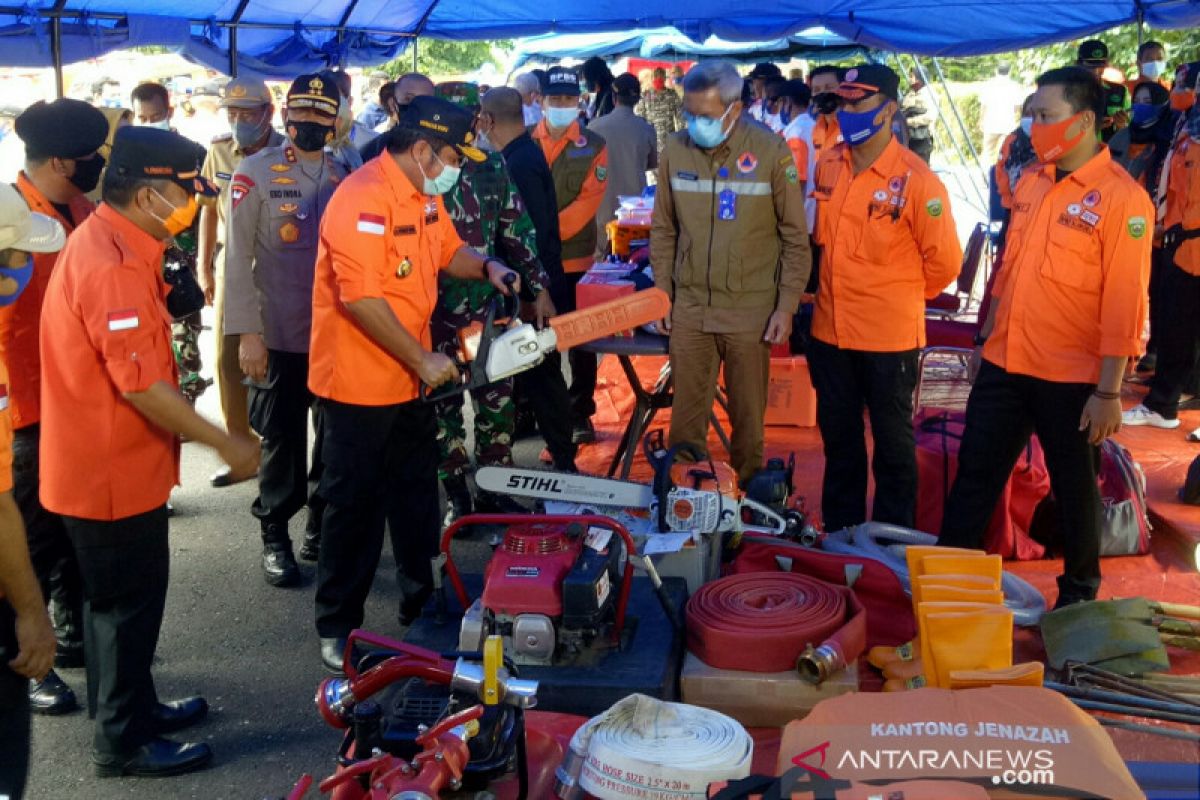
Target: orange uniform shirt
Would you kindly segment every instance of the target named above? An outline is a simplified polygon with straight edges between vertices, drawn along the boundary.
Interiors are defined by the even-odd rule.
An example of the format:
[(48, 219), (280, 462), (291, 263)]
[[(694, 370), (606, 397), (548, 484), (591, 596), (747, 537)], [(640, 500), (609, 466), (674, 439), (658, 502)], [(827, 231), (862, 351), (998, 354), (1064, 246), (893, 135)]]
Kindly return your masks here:
[(52, 512), (86, 519), (112, 521), (144, 513), (164, 505), (179, 476), (179, 437), (147, 420), (122, 395), (144, 391), (160, 381), (174, 387), (179, 385), (161, 267), (165, 244), (146, 233), (108, 205), (101, 205), (68, 239), (49, 284), (42, 313), (42, 406), (40, 490), (42, 504)]
[(345, 305), (366, 298), (383, 298), (406, 330), (427, 349), (432, 347), (429, 323), (438, 296), (438, 273), (463, 245), (439, 197), (429, 197), (415, 187), (386, 152), (360, 168), (343, 181), (330, 200), (321, 222), (314, 283), (309, 388), (318, 396), (349, 404), (376, 406), (399, 404), (418, 398), (419, 379), (416, 373), (391, 355), (357, 324)]
[(1012, 187), (1009, 173), (1005, 165), (1010, 155), (1012, 147), (1018, 134), (1014, 131), (1005, 138), (1000, 148), (994, 171), (995, 181), (998, 194), (1003, 208), (1011, 210), (1012, 206)]
[[(1186, 231), (1200, 230), (1200, 144), (1184, 134), (1172, 150), (1167, 187), (1163, 226), (1167, 230), (1179, 225)], [(1189, 275), (1200, 276), (1200, 238), (1194, 238), (1180, 243), (1175, 255), (1175, 264)]]
[(818, 203), (815, 242), (823, 248), (818, 291), (811, 334), (821, 341), (840, 348), (874, 352), (901, 352), (925, 345), (925, 300), (936, 296), (960, 273), (962, 254), (945, 187), (923, 161), (893, 138), (873, 164), (858, 175), (853, 175), (849, 145), (841, 144), (823, 152), (817, 166), (813, 192)]
[[(39, 330), (43, 303), (47, 287), (59, 256), (59, 252), (34, 254), (34, 269), (29, 284), (15, 302), (0, 309), (0, 357), (9, 367), (11, 378), (9, 401), (13, 427), (19, 429), (38, 423), (40, 418), (41, 363), (39, 341)], [(58, 220), (69, 233), (94, 210), (94, 204), (81, 193), (68, 203), (71, 219), (64, 218), (57, 208), (38, 191), (22, 172), (17, 179), (17, 188), (32, 211), (44, 214)]]
[(1055, 382), (1094, 383), (1099, 379), (1102, 357), (1138, 356), (1146, 311), (1154, 212), (1150, 198), (1104, 148), (1081, 168), (1056, 183), (1054, 165), (1039, 164), (1026, 169), (1016, 189), (1004, 255), (993, 288), (994, 326), (982, 353), (984, 358), (1009, 372)]
[(830, 149), (842, 141), (840, 127), (836, 115), (822, 115), (817, 116), (812, 132), (813, 150), (812, 158), (819, 158), (822, 151)]
[[(584, 180), (580, 186), (574, 199), (559, 210), (559, 237), (565, 242), (575, 236), (587, 225), (595, 225), (595, 219), (606, 190), (606, 183), (597, 176), (604, 174), (608, 164), (607, 145), (594, 156)], [(558, 139), (552, 139), (547, 119), (543, 118), (533, 130), (531, 136), (540, 147), (547, 162), (552, 168), (555, 161), (573, 144), (581, 137), (578, 121), (572, 123)], [(564, 271), (568, 273), (583, 272), (591, 267), (596, 259), (591, 255), (580, 258), (563, 260)]]
[(809, 159), (810, 155), (808, 145), (804, 138), (798, 136), (785, 139), (787, 145), (791, 153), (799, 175), (804, 176), (808, 175)]
[(0, 359), (0, 493), (10, 492), (13, 488), (12, 466), (13, 460), (12, 446), (13, 430), (11, 411), (11, 397), (9, 377), (4, 362)]

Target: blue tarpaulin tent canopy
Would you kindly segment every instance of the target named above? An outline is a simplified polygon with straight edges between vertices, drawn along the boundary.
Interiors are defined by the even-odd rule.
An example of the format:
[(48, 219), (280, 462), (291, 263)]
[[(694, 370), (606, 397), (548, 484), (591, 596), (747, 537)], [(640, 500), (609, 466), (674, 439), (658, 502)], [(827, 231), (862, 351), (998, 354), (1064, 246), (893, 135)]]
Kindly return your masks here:
[(569, 57), (582, 58), (597, 56), (612, 58), (635, 56), (648, 59), (677, 57), (687, 59), (719, 58), (759, 60), (767, 56), (780, 58), (821, 55), (830, 60), (845, 58), (866, 51), (862, 46), (820, 27), (803, 30), (790, 36), (767, 41), (747, 42), (732, 42), (713, 36), (701, 42), (694, 41), (673, 28), (628, 31), (624, 33), (552, 34), (517, 40), (513, 67), (517, 68), (529, 61), (553, 61)]
[(507, 38), (552, 33), (624, 32), (671, 27), (698, 44), (714, 36), (730, 42), (757, 42), (781, 39), (819, 25), (846, 39), (873, 48), (929, 55), (973, 55), (1004, 51), (1074, 38), (1127, 23), (1142, 22), (1161, 29), (1200, 25), (1200, 3), (1195, 0), (1074, 0), (1048, 7), (1044, 0), (778, 0), (772, 4), (746, 0), (451, 0), (54, 0), (7, 6), (0, 2), (0, 65), (49, 66), (92, 57), (114, 49), (140, 45), (167, 45), (213, 67), (229, 72), (234, 52), (242, 70), (283, 77), (330, 63), (363, 66), (396, 56), (414, 36), (461, 40)]

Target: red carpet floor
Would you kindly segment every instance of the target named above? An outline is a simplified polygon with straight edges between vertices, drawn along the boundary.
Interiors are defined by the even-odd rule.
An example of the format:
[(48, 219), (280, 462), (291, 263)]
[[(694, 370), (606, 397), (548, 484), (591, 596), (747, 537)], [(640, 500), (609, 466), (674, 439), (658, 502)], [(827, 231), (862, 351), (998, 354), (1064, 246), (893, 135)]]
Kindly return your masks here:
[[(1200, 507), (1181, 504), (1175, 495), (1193, 458), (1200, 455), (1200, 445), (1186, 441), (1187, 433), (1200, 425), (1200, 411), (1184, 412), (1182, 427), (1173, 431), (1143, 428), (1123, 430), (1117, 437), (1133, 454), (1145, 471), (1153, 526), (1152, 550), (1148, 555), (1104, 559), (1100, 598), (1139, 596), (1161, 601), (1200, 605), (1200, 578), (1193, 560), (1200, 537)], [(578, 461), (581, 470), (604, 475), (634, 407), (633, 395), (615, 357), (602, 359), (597, 390), (597, 443), (582, 448)], [(795, 488), (811, 512), (819, 511), (823, 460), (821, 440), (816, 428), (769, 426), (766, 431), (766, 456), (796, 454)], [(1192, 743), (1109, 729), (1125, 759), (1200, 762), (1200, 748)], [(963, 408), (968, 387), (951, 364), (930, 368), (922, 404), (928, 407)], [(1061, 570), (1060, 560), (1049, 559), (1040, 561), (1008, 562), (1006, 568), (1031, 582), (1052, 604), (1057, 593), (1055, 579)], [(1020, 630), (1015, 643), (1016, 660), (1026, 661), (1045, 657), (1037, 631)], [(1173, 674), (1200, 675), (1200, 653), (1169, 647)], [(633, 359), (645, 385), (650, 388), (664, 360), (658, 356)], [(758, 738), (764, 766), (773, 762), (778, 740), (771, 731), (762, 731)], [(651, 472), (639, 449), (631, 477), (646, 478)], [(1126, 405), (1135, 405), (1144, 389), (1128, 383), (1125, 393)], [(718, 458), (727, 455), (714, 432), (710, 432), (710, 451)], [(670, 410), (659, 411), (651, 427), (668, 427)], [(728, 430), (726, 418), (719, 417)]]

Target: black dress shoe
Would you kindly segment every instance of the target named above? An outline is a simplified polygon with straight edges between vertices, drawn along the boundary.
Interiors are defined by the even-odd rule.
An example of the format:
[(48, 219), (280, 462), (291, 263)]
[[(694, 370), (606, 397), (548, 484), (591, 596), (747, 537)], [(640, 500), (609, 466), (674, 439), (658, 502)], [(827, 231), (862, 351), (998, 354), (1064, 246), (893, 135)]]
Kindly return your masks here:
[(75, 710), (78, 706), (76, 695), (61, 679), (52, 669), (41, 682), (30, 682), (29, 696), (32, 713), (52, 716), (65, 714)]
[(319, 551), (321, 539), (321, 535), (320, 531), (306, 530), (302, 545), (298, 552), (298, 557), (303, 560), (310, 562), (316, 562), (319, 557)]
[(257, 473), (239, 474), (235, 475), (229, 466), (224, 466), (210, 477), (210, 482), (213, 487), (218, 488), (222, 488), (234, 485), (256, 477)]
[(158, 703), (150, 714), (154, 731), (161, 735), (174, 732), (184, 729), (200, 722), (207, 716), (208, 704), (204, 698), (196, 696), (178, 700)]
[(300, 572), (291, 548), (290, 542), (286, 544), (270, 542), (265, 544), (262, 556), (262, 568), (265, 580), (268, 584), (278, 587), (284, 587), (296, 585), (300, 580)]
[(589, 418), (584, 418), (576, 421), (573, 426), (572, 433), (572, 442), (577, 445), (581, 444), (594, 443), (596, 440), (596, 433), (593, 424)]
[(345, 674), (343, 668), (343, 657), (346, 647), (347, 641), (345, 637), (324, 637), (320, 638), (321, 657), (322, 663), (326, 670), (341, 677)]
[(182, 743), (162, 738), (157, 738), (126, 754), (102, 754), (94, 752), (92, 757), (98, 777), (118, 777), (124, 775), (147, 777), (166, 777), (184, 774), (199, 769), (211, 761), (213, 753), (206, 743)]
[(75, 668), (83, 668), (86, 664), (84, 646), (82, 640), (68, 640), (58, 639), (57, 644), (54, 665), (55, 667), (68, 669)]

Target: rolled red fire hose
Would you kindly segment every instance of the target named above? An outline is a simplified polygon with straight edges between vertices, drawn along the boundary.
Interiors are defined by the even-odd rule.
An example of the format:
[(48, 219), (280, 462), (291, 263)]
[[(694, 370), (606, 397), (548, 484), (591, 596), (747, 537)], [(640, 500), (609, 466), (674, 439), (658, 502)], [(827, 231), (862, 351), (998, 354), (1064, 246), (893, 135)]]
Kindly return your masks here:
[[(690, 599), (687, 606), (689, 650), (707, 664), (716, 668), (766, 673), (794, 670), (809, 648), (825, 653), (836, 669), (852, 663), (864, 652), (866, 637), (866, 614), (851, 590), (804, 575), (792, 573), (745, 573), (722, 578), (704, 585)], [(827, 676), (825, 670), (817, 680), (802, 669), (802, 675), (816, 684)]]

